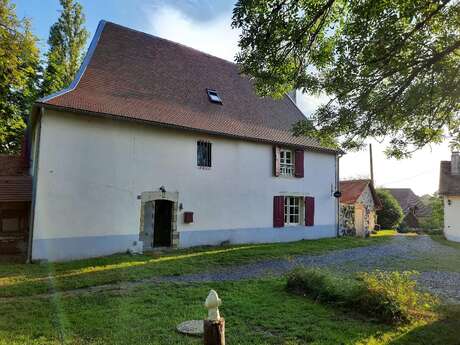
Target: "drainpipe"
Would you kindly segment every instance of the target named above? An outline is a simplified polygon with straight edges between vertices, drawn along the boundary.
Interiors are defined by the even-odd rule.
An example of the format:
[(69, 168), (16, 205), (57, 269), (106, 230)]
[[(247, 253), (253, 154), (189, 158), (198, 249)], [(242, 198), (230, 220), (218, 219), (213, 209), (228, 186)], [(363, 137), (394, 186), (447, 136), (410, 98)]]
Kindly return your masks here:
[[(339, 165), (339, 159), (344, 155), (339, 153), (336, 156), (335, 164), (336, 176), (336, 191), (340, 191), (340, 177), (339, 172), (340, 174)], [(339, 237), (340, 235), (340, 198), (336, 198), (336, 210), (337, 208), (336, 217), (336, 236)]]
[[(39, 110), (39, 114), (37, 115), (36, 126), (36, 139), (34, 136), (35, 147), (34, 156), (32, 160), (33, 164), (32, 175), (32, 196), (30, 216), (28, 242), (26, 263), (31, 263), (32, 259), (32, 249), (33, 235), (35, 215), (36, 198), (37, 184), (38, 175), (39, 155), (40, 151), (41, 129), (41, 122), (44, 111), (43, 105)], [(31, 149), (29, 152), (31, 153)]]

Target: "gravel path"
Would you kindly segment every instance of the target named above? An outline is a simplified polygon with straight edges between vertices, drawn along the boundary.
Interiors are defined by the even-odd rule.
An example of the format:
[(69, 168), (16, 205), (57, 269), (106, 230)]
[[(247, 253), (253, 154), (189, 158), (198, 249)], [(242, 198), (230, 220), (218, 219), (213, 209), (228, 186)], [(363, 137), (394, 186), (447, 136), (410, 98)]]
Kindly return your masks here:
[[(155, 278), (151, 281), (160, 282), (199, 282), (222, 281), (232, 281), (257, 278), (272, 275), (281, 275), (296, 267), (302, 266), (315, 267), (326, 267), (350, 272), (357, 271), (365, 271), (377, 269), (391, 269), (392, 262), (415, 259), (422, 256), (427, 257), (459, 253), (455, 249), (441, 244), (432, 240), (429, 236), (397, 236), (389, 244), (340, 250), (321, 255), (313, 255), (297, 256), (290, 260), (285, 259), (265, 261), (239, 266), (234, 266), (222, 269), (217, 272), (207, 272), (177, 276), (168, 276)], [(422, 272), (417, 278), (420, 286), (454, 303), (460, 303), (460, 273), (450, 272), (432, 271), (434, 272)]]

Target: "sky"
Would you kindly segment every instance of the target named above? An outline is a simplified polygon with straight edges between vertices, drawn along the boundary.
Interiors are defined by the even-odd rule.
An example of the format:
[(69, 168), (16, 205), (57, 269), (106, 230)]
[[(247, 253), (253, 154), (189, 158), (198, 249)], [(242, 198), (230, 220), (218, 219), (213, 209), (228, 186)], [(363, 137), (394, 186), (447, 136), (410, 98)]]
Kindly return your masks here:
[[(238, 50), (238, 31), (230, 29), (231, 18), (234, 1), (230, 0), (80, 0), (86, 16), (86, 26), (92, 37), (98, 23), (102, 19), (175, 41), (219, 57), (232, 61)], [(376, 186), (391, 188), (411, 188), (419, 195), (435, 192), (438, 188), (440, 160), (450, 160), (450, 151), (447, 142), (439, 145), (433, 145), (417, 152), (409, 159), (401, 160), (387, 159), (383, 152), (385, 145), (369, 139), (373, 146), (374, 162), (374, 178)], [(18, 17), (29, 17), (32, 21), (32, 30), (39, 39), (39, 47), (45, 52), (49, 28), (57, 19), (59, 14), (59, 0), (11, 0), (16, 5)], [(358, 152), (347, 153), (340, 161), (340, 171), (341, 179), (358, 178), (368, 178), (370, 170), (368, 149)], [(298, 106), (306, 115), (311, 114), (324, 99), (298, 93)]]

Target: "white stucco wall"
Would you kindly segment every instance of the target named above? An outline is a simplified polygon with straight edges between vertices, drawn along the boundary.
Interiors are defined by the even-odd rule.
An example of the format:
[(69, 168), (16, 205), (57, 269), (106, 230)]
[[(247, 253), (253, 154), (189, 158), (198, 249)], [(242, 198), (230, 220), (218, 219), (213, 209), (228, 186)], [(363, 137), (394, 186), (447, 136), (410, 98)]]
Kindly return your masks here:
[[(460, 242), (460, 196), (444, 196), (444, 233), (447, 239), (453, 241)], [(450, 205), (448, 204), (450, 199)]]
[[(315, 196), (315, 224), (303, 238), (335, 236), (336, 201), (331, 194), (335, 187), (335, 156), (330, 154), (305, 152), (305, 175), (303, 179), (272, 176), (272, 145), (256, 143), (146, 125), (46, 110), (42, 120), (34, 230), (33, 257), (57, 259), (102, 255), (125, 250), (138, 239), (140, 222), (140, 201), (137, 196), (146, 191), (157, 191), (162, 184), (169, 191), (179, 192), (179, 201), (184, 207), (178, 215), (177, 230), (181, 232), (214, 230), (203, 234), (204, 242), (208, 236), (210, 243), (217, 230), (247, 230), (244, 237), (248, 242), (247, 231), (268, 228), (273, 229), (273, 196), (282, 194)], [(212, 168), (208, 170), (198, 168), (196, 162), (196, 140), (208, 140), (212, 142)], [(194, 211), (194, 224), (184, 224), (182, 220), (184, 211)], [(84, 250), (75, 249), (75, 253), (65, 252), (69, 238), (75, 248), (82, 246)], [(180, 246), (187, 246), (185, 235)], [(290, 231), (284, 227), (276, 231)], [(244, 241), (228, 238), (233, 242)], [(263, 235), (259, 241), (265, 241)]]

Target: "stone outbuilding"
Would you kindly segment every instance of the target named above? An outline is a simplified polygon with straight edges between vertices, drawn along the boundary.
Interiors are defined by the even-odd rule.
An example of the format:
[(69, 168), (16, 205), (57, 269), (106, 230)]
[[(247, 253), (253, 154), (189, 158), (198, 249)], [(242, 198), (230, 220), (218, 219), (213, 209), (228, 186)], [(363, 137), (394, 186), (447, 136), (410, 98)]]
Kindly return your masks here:
[(361, 179), (359, 180), (354, 180), (340, 181), (340, 190), (342, 194), (340, 198), (340, 228), (342, 235), (368, 236), (374, 228), (376, 224), (376, 211), (381, 208), (381, 203), (377, 196), (376, 192), (370, 179)]

